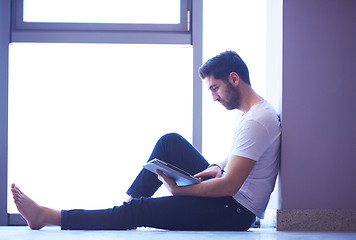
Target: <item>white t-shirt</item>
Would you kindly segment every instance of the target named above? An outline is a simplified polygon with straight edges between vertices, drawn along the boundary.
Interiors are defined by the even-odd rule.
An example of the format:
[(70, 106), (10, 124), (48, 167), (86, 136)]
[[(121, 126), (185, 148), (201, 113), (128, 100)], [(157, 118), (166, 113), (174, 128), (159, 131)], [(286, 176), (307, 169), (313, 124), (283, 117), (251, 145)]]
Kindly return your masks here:
[(234, 133), (230, 154), (255, 160), (256, 162), (251, 172), (235, 196), (233, 198), (260, 218), (263, 218), (269, 199), (274, 187), (279, 168), (280, 144), (280, 138), (281, 134), (280, 121), (278, 115), (271, 105), (265, 100), (257, 103), (245, 114), (240, 113), (237, 120), (236, 129)]

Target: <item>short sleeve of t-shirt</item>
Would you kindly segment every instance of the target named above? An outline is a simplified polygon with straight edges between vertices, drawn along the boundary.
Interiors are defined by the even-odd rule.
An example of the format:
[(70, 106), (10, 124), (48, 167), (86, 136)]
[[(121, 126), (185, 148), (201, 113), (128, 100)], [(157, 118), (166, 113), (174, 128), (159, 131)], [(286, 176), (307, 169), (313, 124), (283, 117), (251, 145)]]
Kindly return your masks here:
[(235, 133), (231, 149), (231, 155), (234, 155), (248, 158), (257, 161), (262, 155), (270, 145), (271, 140), (268, 133), (267, 129), (260, 123), (254, 120), (249, 119), (244, 121), (244, 120), (240, 123), (239, 130), (235, 132)]

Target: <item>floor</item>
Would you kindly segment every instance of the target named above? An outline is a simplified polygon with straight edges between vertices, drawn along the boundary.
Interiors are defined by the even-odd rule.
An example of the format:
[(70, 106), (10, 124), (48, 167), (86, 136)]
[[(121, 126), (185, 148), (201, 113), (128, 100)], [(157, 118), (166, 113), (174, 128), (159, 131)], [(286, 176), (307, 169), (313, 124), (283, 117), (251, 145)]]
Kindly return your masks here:
[(181, 240), (212, 239), (217, 240), (221, 239), (228, 240), (232, 239), (257, 240), (271, 240), (275, 239), (282, 240), (293, 240), (297, 239), (308, 240), (318, 239), (327, 240), (343, 239), (348, 240), (356, 240), (356, 233), (327, 233), (297, 232), (278, 232), (274, 229), (251, 229), (247, 232), (196, 232), (174, 231), (166, 231), (154, 229), (149, 229), (141, 228), (137, 230), (123, 231), (62, 231), (56, 227), (47, 227), (41, 230), (31, 230), (27, 227), (0, 227), (0, 240), (48, 240), (52, 239), (57, 240), (92, 240), (96, 239), (105, 240), (129, 240), (133, 239), (158, 240), (166, 240), (168, 239)]

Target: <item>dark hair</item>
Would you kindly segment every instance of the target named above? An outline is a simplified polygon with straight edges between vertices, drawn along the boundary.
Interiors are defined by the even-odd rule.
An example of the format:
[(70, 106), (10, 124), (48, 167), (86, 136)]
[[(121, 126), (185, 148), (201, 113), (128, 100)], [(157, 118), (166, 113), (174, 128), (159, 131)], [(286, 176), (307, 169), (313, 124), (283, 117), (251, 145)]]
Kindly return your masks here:
[(246, 65), (239, 55), (234, 51), (225, 51), (207, 61), (206, 63), (199, 68), (199, 73), (201, 78), (203, 79), (209, 76), (213, 75), (215, 79), (219, 79), (224, 81), (228, 81), (228, 78), (231, 72), (236, 72), (243, 81), (249, 85), (251, 85), (249, 77), (249, 73), (248, 69)]

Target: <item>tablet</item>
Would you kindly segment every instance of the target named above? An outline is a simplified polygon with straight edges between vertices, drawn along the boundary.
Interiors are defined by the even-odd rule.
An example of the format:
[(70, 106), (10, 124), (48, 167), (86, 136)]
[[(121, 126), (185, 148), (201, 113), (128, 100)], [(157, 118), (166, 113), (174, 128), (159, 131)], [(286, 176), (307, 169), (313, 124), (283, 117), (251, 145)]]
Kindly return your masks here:
[(202, 181), (181, 169), (168, 163), (166, 163), (156, 158), (155, 158), (143, 166), (146, 169), (156, 174), (156, 169), (160, 170), (166, 175), (174, 180), (178, 186), (182, 186), (194, 184), (199, 183)]

